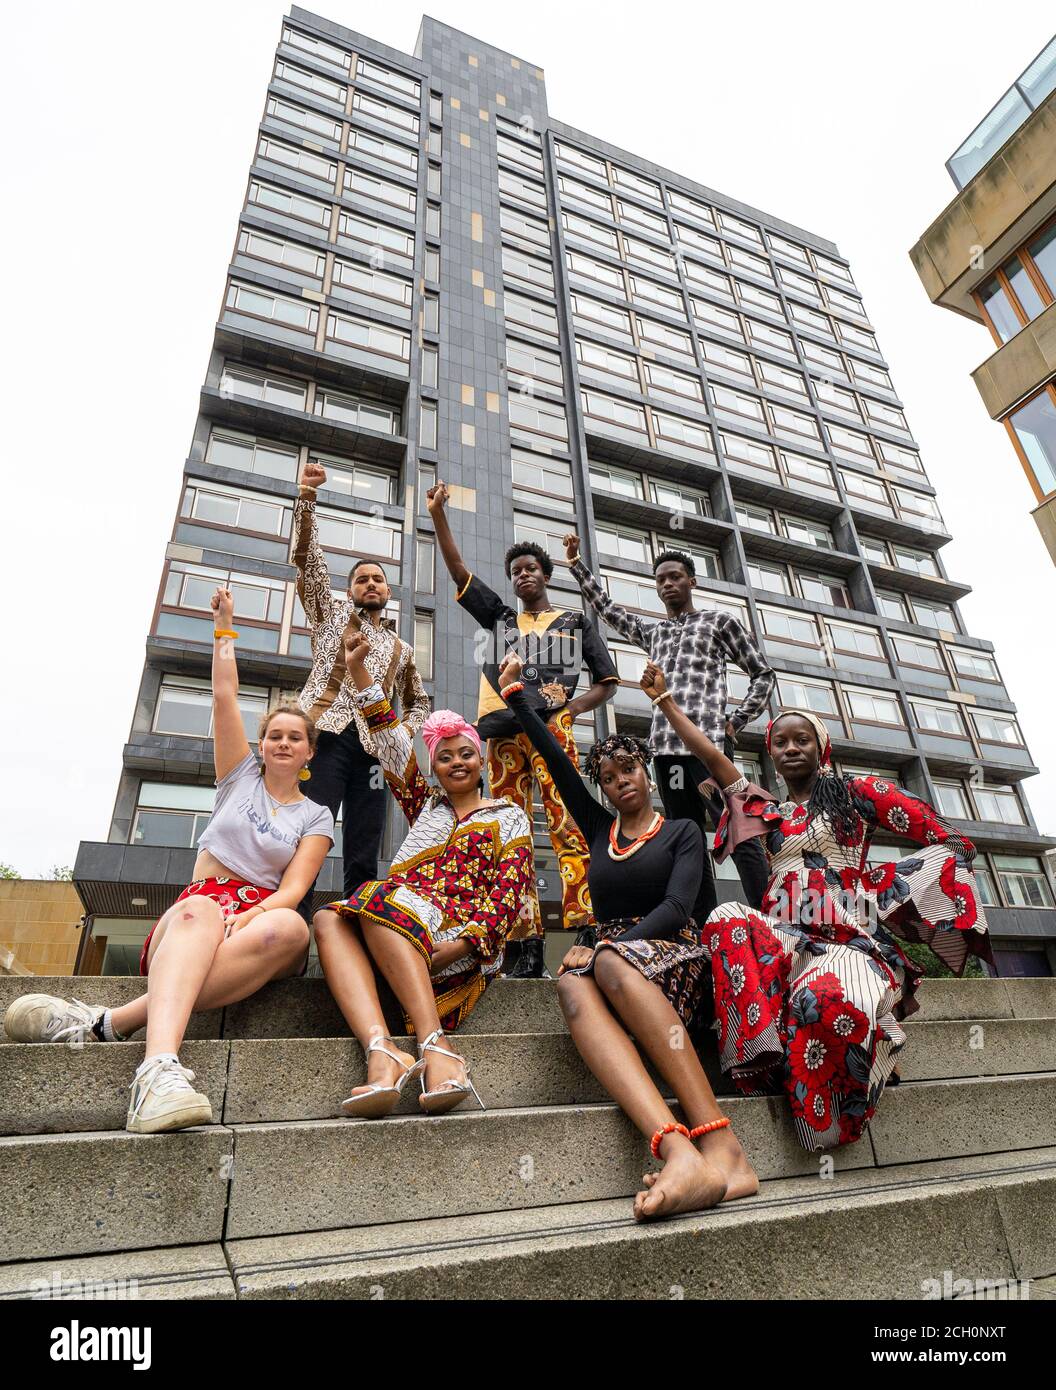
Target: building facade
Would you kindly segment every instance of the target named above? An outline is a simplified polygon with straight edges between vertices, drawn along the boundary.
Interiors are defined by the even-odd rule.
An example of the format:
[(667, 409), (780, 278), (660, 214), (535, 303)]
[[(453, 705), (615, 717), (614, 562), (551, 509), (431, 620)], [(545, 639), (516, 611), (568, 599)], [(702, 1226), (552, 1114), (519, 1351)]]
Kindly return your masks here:
[(1051, 556), (1056, 563), (1056, 37), (1014, 83), (946, 165), (959, 193), (911, 250), (911, 257), (932, 302), (974, 319), (988, 327), (996, 349), (972, 375), (991, 419), (1003, 423), (1035, 498), (1033, 514)]
[[(514, 538), (539, 540), (558, 561), (552, 591), (569, 607), (582, 602), (563, 565), (562, 536), (575, 525), (587, 560), (618, 601), (652, 616), (662, 612), (651, 576), (651, 556), (671, 543), (695, 556), (702, 602), (730, 610), (755, 632), (780, 676), (775, 701), (809, 705), (827, 721), (841, 766), (887, 772), (937, 804), (980, 845), (980, 875), (1006, 972), (1051, 974), (1056, 920), (1046, 849), (1021, 787), (1035, 769), (989, 641), (967, 633), (956, 606), (968, 587), (946, 573), (940, 553), (949, 536), (849, 267), (835, 245), (550, 118), (541, 69), (426, 17), (412, 57), (294, 6), (282, 27), (182, 481), (108, 843), (82, 843), (74, 872), (107, 973), (130, 965), (148, 926), (190, 877), (194, 843), (211, 808), (208, 597), (221, 580), (234, 589), (247, 729), (275, 693), (297, 688), (307, 672), (308, 635), (289, 564), (291, 517), (299, 469), (314, 457), (329, 471), (317, 510), (335, 591), (344, 592), (352, 558), (367, 555), (386, 566), (401, 634), (412, 643), (434, 704), (476, 711), (479, 644), (439, 562), (424, 494), (439, 476), (452, 486), (451, 522), (469, 568), (503, 591), (502, 555)], [(636, 684), (644, 654), (611, 641), (623, 681), (614, 700), (577, 729), (582, 744), (616, 726), (644, 732), (650, 707)], [(558, 923), (558, 877), (547, 838), (537, 834), (537, 870), (547, 925)], [(762, 748), (762, 719), (742, 735), (748, 775), (776, 786)], [(336, 854), (325, 867), (318, 902), (339, 886)], [(740, 699), (745, 680), (731, 672), (731, 699)]]

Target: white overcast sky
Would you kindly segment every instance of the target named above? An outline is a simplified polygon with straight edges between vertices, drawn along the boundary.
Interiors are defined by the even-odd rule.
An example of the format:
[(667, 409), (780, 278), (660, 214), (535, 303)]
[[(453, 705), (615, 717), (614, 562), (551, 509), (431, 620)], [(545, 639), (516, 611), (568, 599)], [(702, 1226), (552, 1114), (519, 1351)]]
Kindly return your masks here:
[[(106, 838), (166, 542), (169, 536), (270, 65), (286, 5), (274, 0), (183, 0), (179, 5), (56, 1), (9, 11), (4, 79), (6, 330), (4, 334), (5, 536), (2, 555), (7, 657), (2, 688), (6, 794), (0, 810), (0, 857), (30, 878), (74, 859), (79, 840)], [(832, 240), (851, 263), (955, 540), (944, 553), (950, 573), (974, 586), (962, 607), (972, 633), (992, 639), (1041, 775), (1027, 785), (1039, 825), (1056, 832), (1056, 741), (1052, 714), (1055, 572), (1029, 513), (1033, 498), (1002, 428), (989, 421), (969, 374), (992, 350), (985, 329), (930, 305), (906, 252), (955, 193), (943, 163), (1053, 33), (1051, 3), (903, 3), (866, 8), (833, 3), (556, 3), (502, 4), (435, 0), (434, 17), (545, 68), (551, 115)], [(319, 0), (324, 15), (410, 53), (422, 14), (418, 3), (390, 0), (383, 6)]]

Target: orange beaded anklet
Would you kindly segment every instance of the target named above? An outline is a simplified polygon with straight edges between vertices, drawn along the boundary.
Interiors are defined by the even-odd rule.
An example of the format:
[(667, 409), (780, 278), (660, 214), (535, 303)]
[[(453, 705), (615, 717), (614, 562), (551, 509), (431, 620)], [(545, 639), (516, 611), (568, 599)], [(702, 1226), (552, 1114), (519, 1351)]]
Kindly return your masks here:
[(689, 1139), (694, 1140), (710, 1132), (730, 1126), (731, 1122), (728, 1117), (723, 1117), (714, 1121), (701, 1125), (695, 1127), (689, 1131)]
[(691, 1138), (690, 1132), (684, 1124), (668, 1123), (656, 1130), (650, 1142), (651, 1152), (654, 1158), (659, 1158), (660, 1146), (664, 1137), (668, 1134), (676, 1132), (686, 1137)]

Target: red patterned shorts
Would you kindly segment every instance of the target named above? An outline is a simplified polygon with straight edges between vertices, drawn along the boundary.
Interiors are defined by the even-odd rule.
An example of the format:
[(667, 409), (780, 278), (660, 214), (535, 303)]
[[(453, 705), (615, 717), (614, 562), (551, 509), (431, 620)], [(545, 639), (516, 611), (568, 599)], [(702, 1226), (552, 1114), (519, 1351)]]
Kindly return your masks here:
[[(179, 902), (191, 896), (204, 896), (217, 902), (223, 912), (240, 911), (255, 905), (271, 895), (272, 890), (263, 889), (236, 878), (209, 878), (190, 883), (175, 901)], [(151, 940), (158, 924), (156, 922), (143, 943), (140, 960), (140, 974), (145, 977), (148, 972), (148, 956)]]

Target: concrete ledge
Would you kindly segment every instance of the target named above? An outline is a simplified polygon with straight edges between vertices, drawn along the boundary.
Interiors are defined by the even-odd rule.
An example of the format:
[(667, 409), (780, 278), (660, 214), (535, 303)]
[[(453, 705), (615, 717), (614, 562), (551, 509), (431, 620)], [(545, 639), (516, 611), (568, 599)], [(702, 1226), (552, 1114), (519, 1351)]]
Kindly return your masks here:
[[(0, 1121), (0, 1134), (20, 1135), (125, 1129), (130, 1083), (146, 1049), (142, 1043), (129, 1042), (72, 1048), (59, 1044), (11, 1044), (0, 1052), (0, 1083), (6, 1102)], [(181, 1050), (181, 1062), (195, 1073), (195, 1086), (209, 1097), (215, 1121), (222, 1117), (227, 1078), (229, 1043), (220, 1040), (187, 1042)]]
[(161, 1300), (235, 1300), (235, 1288), (222, 1246), (215, 1244), (136, 1251), (114, 1255), (0, 1265), (0, 1301), (20, 1299), (45, 1300), (55, 1299), (106, 1298), (139, 1302)]
[(1056, 1145), (1056, 1075), (1046, 1075), (906, 1084), (885, 1094), (869, 1127), (877, 1163), (882, 1166), (910, 1162)]
[[(241, 1298), (377, 1298), (501, 1298), (740, 1299), (781, 1298), (919, 1299), (948, 1268), (955, 1277), (1022, 1278), (1010, 1254), (1002, 1202), (1044, 1205), (1056, 1180), (1056, 1152), (1048, 1150), (1005, 1158), (966, 1159), (894, 1169), (839, 1171), (831, 1181), (802, 1178), (767, 1183), (756, 1197), (642, 1227), (632, 1222), (629, 1200), (607, 1200), (259, 1240), (231, 1240), (226, 1247)], [(1056, 1240), (1049, 1238), (1048, 1258), (1056, 1258)]]
[(46, 1135), (0, 1139), (0, 1190), (6, 1193), (4, 1259), (14, 1261), (111, 1252), (154, 1246), (215, 1242), (222, 1237), (232, 1139), (231, 1131), (217, 1126), (148, 1137), (104, 1131), (81, 1135)]

